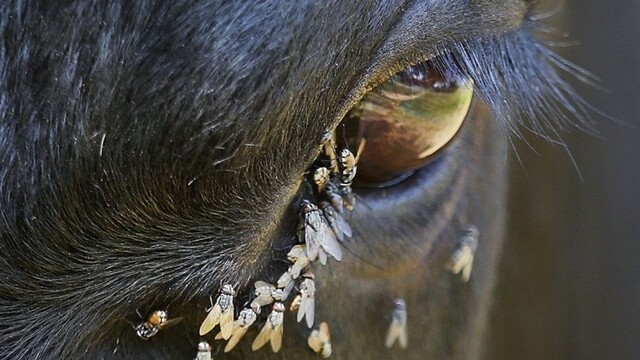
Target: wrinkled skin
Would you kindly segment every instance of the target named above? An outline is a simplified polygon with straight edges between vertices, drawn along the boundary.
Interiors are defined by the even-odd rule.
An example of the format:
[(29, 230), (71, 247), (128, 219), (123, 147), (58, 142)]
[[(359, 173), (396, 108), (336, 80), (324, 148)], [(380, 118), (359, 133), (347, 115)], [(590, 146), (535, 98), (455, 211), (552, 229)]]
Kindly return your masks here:
[[(69, 2), (50, 6), (33, 1), (9, 1), (0, 8), (0, 26), (4, 39), (0, 56), (0, 212), (0, 358), (23, 359), (78, 358), (184, 359), (195, 357), (199, 328), (211, 295), (216, 296), (222, 283), (235, 283), (239, 290), (237, 307), (242, 306), (255, 279), (276, 280), (285, 267), (283, 250), (292, 245), (303, 174), (317, 156), (323, 130), (334, 128), (364, 93), (399, 70), (433, 56), (432, 49), (447, 39), (499, 34), (518, 27), (528, 7), (520, 0), (434, 1), (394, 1), (328, 2), (324, 3), (248, 2), (169, 2), (146, 7), (117, 1)], [(331, 324), (334, 359), (409, 358), (413, 359), (472, 358), (479, 352), (503, 232), (506, 139), (484, 104), (476, 100), (461, 133), (440, 160), (395, 187), (376, 190), (356, 190), (358, 205), (349, 221), (355, 232), (341, 264), (331, 260), (325, 268), (316, 267), (316, 319)], [(306, 346), (307, 329), (286, 315), (283, 348), (277, 355), (265, 348), (253, 354), (249, 347), (259, 328), (253, 327), (235, 351), (215, 358), (317, 358)], [(463, 230), (470, 223), (480, 228), (480, 240), (471, 281), (466, 284), (443, 267)], [(409, 349), (382, 347), (394, 299), (404, 297), (408, 310)], [(155, 309), (165, 309), (184, 320), (147, 341), (137, 338), (131, 324)]]

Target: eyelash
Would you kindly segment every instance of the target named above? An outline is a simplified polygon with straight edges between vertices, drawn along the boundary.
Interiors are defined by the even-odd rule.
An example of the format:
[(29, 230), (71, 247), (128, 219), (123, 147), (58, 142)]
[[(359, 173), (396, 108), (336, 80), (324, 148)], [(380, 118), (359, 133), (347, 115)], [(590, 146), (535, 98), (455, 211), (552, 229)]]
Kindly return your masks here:
[(534, 34), (543, 27), (538, 20), (527, 19), (520, 29), (503, 35), (488, 38), (463, 40), (442, 47), (437, 51), (440, 55), (430, 60), (440, 72), (474, 80), (474, 91), (490, 108), (504, 129), (517, 137), (522, 137), (522, 128), (554, 142), (562, 143), (559, 132), (568, 128), (574, 128), (594, 132), (594, 124), (589, 114), (593, 109), (560, 74), (563, 74), (591, 85), (597, 81), (591, 74), (562, 58), (546, 47), (542, 41), (535, 38)]

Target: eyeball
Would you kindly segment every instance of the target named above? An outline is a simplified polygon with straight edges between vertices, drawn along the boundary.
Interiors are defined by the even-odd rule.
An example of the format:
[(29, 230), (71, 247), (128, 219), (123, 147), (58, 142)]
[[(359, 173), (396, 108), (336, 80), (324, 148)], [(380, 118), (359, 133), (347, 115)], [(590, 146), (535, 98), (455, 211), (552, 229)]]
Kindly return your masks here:
[(358, 143), (367, 140), (363, 152), (359, 154), (358, 169), (355, 185), (380, 187), (394, 184), (431, 162), (439, 151), (446, 147), (459, 131), (470, 108), (473, 95), (473, 85), (470, 79), (442, 73), (428, 61), (400, 72), (384, 83), (376, 87), (351, 109), (343, 121), (345, 146), (358, 149)]

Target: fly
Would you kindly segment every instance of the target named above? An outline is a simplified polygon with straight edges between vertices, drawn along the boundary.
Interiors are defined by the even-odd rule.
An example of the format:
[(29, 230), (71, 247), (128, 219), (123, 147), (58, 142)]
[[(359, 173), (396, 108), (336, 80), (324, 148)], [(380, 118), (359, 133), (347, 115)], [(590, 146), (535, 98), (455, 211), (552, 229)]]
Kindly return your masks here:
[(259, 307), (267, 305), (273, 303), (275, 300), (273, 296), (274, 292), (277, 288), (273, 285), (262, 281), (256, 281), (254, 285), (255, 289), (254, 293), (256, 296), (251, 303), (252, 307), (256, 306)]
[(195, 360), (212, 360), (211, 349), (211, 347), (208, 342), (204, 341), (201, 341), (198, 345), (198, 351)]
[(272, 312), (268, 315), (267, 321), (254, 341), (252, 345), (252, 350), (255, 351), (259, 349), (269, 341), (271, 345), (272, 351), (277, 353), (281, 348), (283, 333), (283, 320), (285, 307), (283, 303), (279, 302), (274, 303)]
[(164, 310), (160, 310), (152, 312), (146, 320), (135, 327), (136, 333), (141, 339), (147, 340), (151, 337), (157, 334), (159, 330), (162, 330), (180, 321), (182, 318), (178, 318), (169, 320), (168, 316), (168, 312)]
[(464, 282), (468, 282), (472, 270), (475, 252), (477, 248), (478, 244), (479, 231), (477, 227), (471, 224), (467, 229), (462, 237), (458, 242), (456, 248), (451, 256), (447, 266), (452, 273), (457, 274), (462, 272), (462, 279)]
[(212, 330), (216, 325), (220, 324), (221, 334), (224, 339), (228, 339), (231, 335), (233, 327), (234, 307), (233, 300), (235, 292), (232, 286), (228, 284), (223, 286), (221, 294), (217, 298), (215, 303), (208, 311), (209, 313), (201, 325), (199, 332), (201, 336), (206, 334)]
[(329, 226), (323, 215), (322, 211), (317, 208), (317, 206), (307, 200), (303, 200), (301, 205), (304, 218), (305, 230), (304, 228), (307, 258), (312, 261), (319, 257), (322, 265), (326, 264), (328, 254), (335, 258), (338, 262), (342, 260), (342, 253), (338, 242), (335, 235)]
[(407, 315), (406, 304), (403, 299), (396, 299), (395, 301), (391, 324), (390, 324), (386, 338), (385, 345), (387, 348), (391, 348), (397, 339), (401, 348), (406, 348), (408, 343), (407, 332)]
[(319, 327), (319, 330), (313, 330), (310, 335), (308, 339), (308, 344), (311, 349), (315, 352), (319, 354), (324, 358), (330, 357), (332, 353), (332, 348), (330, 340), (330, 335), (329, 328), (326, 322), (322, 322)]
[(306, 273), (302, 276), (306, 278), (301, 282), (299, 292), (300, 290), (300, 299), (299, 306), (297, 314), (297, 321), (299, 322), (306, 317), (306, 322), (309, 328), (313, 327), (315, 312), (315, 292), (316, 290), (314, 281), (314, 277), (312, 273)]
[(317, 187), (317, 191), (320, 193), (324, 190), (330, 178), (330, 170), (325, 167), (319, 167), (314, 171), (313, 178), (314, 183)]

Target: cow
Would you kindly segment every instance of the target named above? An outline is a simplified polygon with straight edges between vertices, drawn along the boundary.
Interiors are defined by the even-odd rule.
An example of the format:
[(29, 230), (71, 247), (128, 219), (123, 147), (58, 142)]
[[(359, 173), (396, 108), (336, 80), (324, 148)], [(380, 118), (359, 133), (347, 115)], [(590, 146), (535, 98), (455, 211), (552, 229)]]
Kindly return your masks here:
[[(308, 227), (299, 204), (319, 196), (309, 173), (328, 147), (357, 149), (363, 138), (361, 174), (384, 174), (397, 152), (380, 162), (388, 134), (372, 129), (350, 146), (345, 123), (367, 96), (409, 69), (432, 69), (445, 85), (472, 87), (473, 97), (460, 128), (424, 162), (389, 182), (353, 183), (354, 210), (342, 210), (354, 236), (340, 244), (342, 260), (310, 265), (315, 283), (315, 324), (329, 323), (333, 359), (465, 359), (479, 356), (505, 224), (506, 158), (510, 138), (525, 129), (553, 139), (561, 126), (588, 126), (583, 104), (557, 73), (556, 68), (576, 72), (533, 37), (541, 21), (531, 0), (257, 1), (63, 1), (9, 0), (0, 5), (0, 250), (0, 359), (186, 359), (195, 357), (201, 340), (211, 343), (216, 358), (317, 358), (307, 345), (310, 329), (285, 309), (281, 350), (251, 350), (251, 342), (269, 319), (267, 307), (237, 347), (226, 354), (214, 331), (201, 337), (197, 330), (225, 286), (238, 312), (252, 300), (255, 281), (275, 282), (289, 265), (286, 254), (298, 241), (299, 226)], [(402, 321), (407, 345), (384, 343), (390, 326)], [(465, 250), (469, 261), (457, 265), (455, 255)], [(180, 322), (164, 329), (165, 316)], [(465, 246), (469, 233), (477, 244)]]

